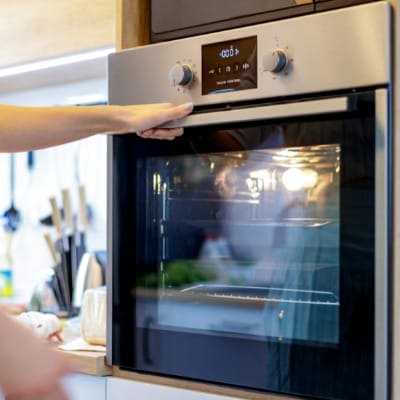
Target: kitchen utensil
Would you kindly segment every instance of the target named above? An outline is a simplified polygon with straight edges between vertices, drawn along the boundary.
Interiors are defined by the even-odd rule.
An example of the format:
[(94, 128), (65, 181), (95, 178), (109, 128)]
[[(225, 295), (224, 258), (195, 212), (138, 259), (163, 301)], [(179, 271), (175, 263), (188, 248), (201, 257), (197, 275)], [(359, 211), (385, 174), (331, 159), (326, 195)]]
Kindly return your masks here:
[(87, 252), (83, 256), (81, 261), (79, 265), (77, 277), (75, 282), (74, 289), (72, 305), (75, 307), (80, 307), (82, 304), (82, 298), (85, 290), (101, 286), (105, 284), (105, 272), (104, 270), (106, 266), (102, 265), (95, 253)]
[(62, 307), (62, 299), (59, 297), (60, 293), (56, 291), (53, 285), (54, 281), (54, 272), (53, 268), (49, 268), (47, 275), (44, 275), (40, 281), (36, 284), (32, 292), (28, 307), (29, 311), (58, 312)]
[(64, 249), (67, 262), (68, 266), (68, 280), (70, 292), (71, 294), (73, 290), (73, 283), (75, 279), (77, 267), (76, 251), (76, 247), (74, 241), (74, 230), (73, 217), (71, 207), (70, 194), (68, 189), (63, 189), (62, 192), (63, 208), (64, 212), (65, 230), (63, 237), (66, 245)]
[(80, 185), (78, 188), (79, 203), (78, 206), (78, 214), (77, 229), (75, 234), (74, 241), (76, 248), (76, 252), (77, 258), (79, 263), (83, 255), (86, 251), (86, 234), (88, 223), (88, 210), (86, 198), (86, 191), (84, 186)]
[(52, 259), (53, 265), (54, 266), (58, 264), (58, 257), (56, 249), (49, 233), (45, 233), (44, 236), (46, 243)]
[[(49, 214), (44, 216), (39, 219), (40, 224), (46, 226), (53, 226), (52, 214), (51, 213)], [(64, 217), (64, 211), (61, 207), (61, 209), (59, 209), (60, 214), (63, 219)]]
[(70, 277), (69, 270), (70, 270), (69, 261), (67, 256), (67, 252), (69, 252), (68, 240), (64, 237), (62, 227), (62, 222), (60, 212), (57, 206), (56, 198), (51, 196), (50, 201), (52, 211), (52, 215), (53, 223), (56, 229), (57, 234), (56, 247), (59, 252), (60, 256), (60, 262), (56, 269), (56, 273), (59, 277), (63, 292), (66, 303), (66, 307), (70, 309), (71, 301), (72, 283), (69, 278)]
[(6, 225), (5, 225), (7, 229), (13, 232), (17, 230), (19, 226), (21, 218), (20, 212), (15, 206), (15, 156), (12, 152), (10, 155), (10, 188), (11, 204), (9, 208), (4, 212), (4, 216), (7, 220)]
[(51, 237), (49, 233), (45, 233), (44, 237), (52, 259), (52, 267), (53, 273), (48, 283), (52, 289), (56, 300), (58, 304), (60, 309), (67, 309), (67, 302), (65, 298), (65, 293), (63, 288), (65, 285), (64, 278), (60, 271), (60, 262), (58, 253)]
[(60, 211), (57, 206), (57, 202), (55, 197), (51, 197), (49, 200), (50, 202), (52, 213), (52, 221), (57, 233), (58, 237), (62, 237), (62, 221)]
[(33, 151), (29, 151), (27, 154), (27, 166), (30, 171), (32, 171), (34, 167), (35, 161), (34, 153)]

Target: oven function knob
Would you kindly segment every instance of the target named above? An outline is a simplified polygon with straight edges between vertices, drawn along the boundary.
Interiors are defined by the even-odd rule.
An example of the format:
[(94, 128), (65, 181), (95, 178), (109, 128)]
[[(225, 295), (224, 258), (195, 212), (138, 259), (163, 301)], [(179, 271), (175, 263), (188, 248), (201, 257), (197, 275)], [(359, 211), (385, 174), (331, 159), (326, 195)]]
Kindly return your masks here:
[(262, 61), (263, 66), (264, 70), (273, 73), (277, 73), (284, 72), (288, 65), (289, 60), (287, 54), (285, 50), (279, 49), (274, 49), (263, 56)]
[(186, 64), (179, 64), (177, 63), (170, 69), (169, 74), (169, 79), (170, 83), (174, 86), (182, 86), (182, 87), (190, 85), (194, 78), (194, 74), (190, 66)]

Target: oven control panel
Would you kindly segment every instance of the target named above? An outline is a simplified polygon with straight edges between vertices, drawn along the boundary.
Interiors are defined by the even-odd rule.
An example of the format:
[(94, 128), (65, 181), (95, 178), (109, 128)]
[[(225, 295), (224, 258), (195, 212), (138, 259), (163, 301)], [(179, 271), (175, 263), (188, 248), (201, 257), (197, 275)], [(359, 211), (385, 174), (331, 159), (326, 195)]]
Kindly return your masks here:
[[(201, 51), (202, 76), (201, 85), (201, 94), (205, 95), (257, 88), (258, 79), (257, 72), (257, 36), (251, 36), (253, 37), (243, 38), (203, 45)], [(266, 52), (262, 57), (262, 61), (263, 71), (267, 71), (274, 74), (286, 73), (291, 60), (289, 57), (286, 49), (278, 48)], [(170, 68), (168, 76), (172, 87), (190, 88), (196, 79), (196, 73), (192, 65), (184, 62), (177, 62)]]
[[(236, 40), (203, 46), (202, 51), (202, 94), (205, 95), (230, 91), (234, 91), (255, 88), (257, 87), (257, 36), (250, 38)], [(262, 62), (263, 70), (277, 74), (286, 72), (288, 68), (290, 60), (286, 49), (277, 48), (266, 52), (262, 58)], [(169, 69), (169, 80), (172, 86), (186, 87), (190, 87), (197, 77), (192, 66), (188, 64), (178, 62)], [(251, 42), (249, 48), (246, 42)]]

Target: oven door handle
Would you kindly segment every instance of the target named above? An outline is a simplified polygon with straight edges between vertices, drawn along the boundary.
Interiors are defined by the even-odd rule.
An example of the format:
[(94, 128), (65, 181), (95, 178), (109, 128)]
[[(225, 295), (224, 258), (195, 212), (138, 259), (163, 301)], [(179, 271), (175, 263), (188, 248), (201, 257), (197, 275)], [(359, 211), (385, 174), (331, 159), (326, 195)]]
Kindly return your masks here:
[(230, 109), (219, 111), (194, 113), (184, 118), (162, 125), (162, 127), (167, 128), (181, 127), (185, 128), (190, 127), (204, 126), (228, 123), (249, 122), (261, 120), (267, 120), (324, 114), (343, 112), (349, 111), (349, 98), (345, 96), (341, 97), (303, 101), (281, 104), (277, 104), (244, 108)]

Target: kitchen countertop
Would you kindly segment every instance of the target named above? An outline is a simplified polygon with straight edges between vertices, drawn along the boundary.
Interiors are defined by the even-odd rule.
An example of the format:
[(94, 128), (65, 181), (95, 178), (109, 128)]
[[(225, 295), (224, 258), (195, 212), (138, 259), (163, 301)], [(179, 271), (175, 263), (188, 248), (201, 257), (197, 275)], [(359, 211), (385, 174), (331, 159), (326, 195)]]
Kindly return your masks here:
[(108, 376), (112, 375), (112, 367), (106, 364), (106, 357), (105, 353), (100, 352), (88, 351), (69, 351), (59, 350), (68, 360), (72, 362), (75, 372), (80, 373), (97, 376)]
[[(72, 364), (75, 372), (97, 376), (108, 376), (112, 375), (112, 367), (106, 363), (106, 355), (105, 351), (82, 351), (64, 350), (58, 349)], [(63, 335), (63, 344), (68, 344), (80, 337), (80, 321), (78, 317), (64, 321)]]

